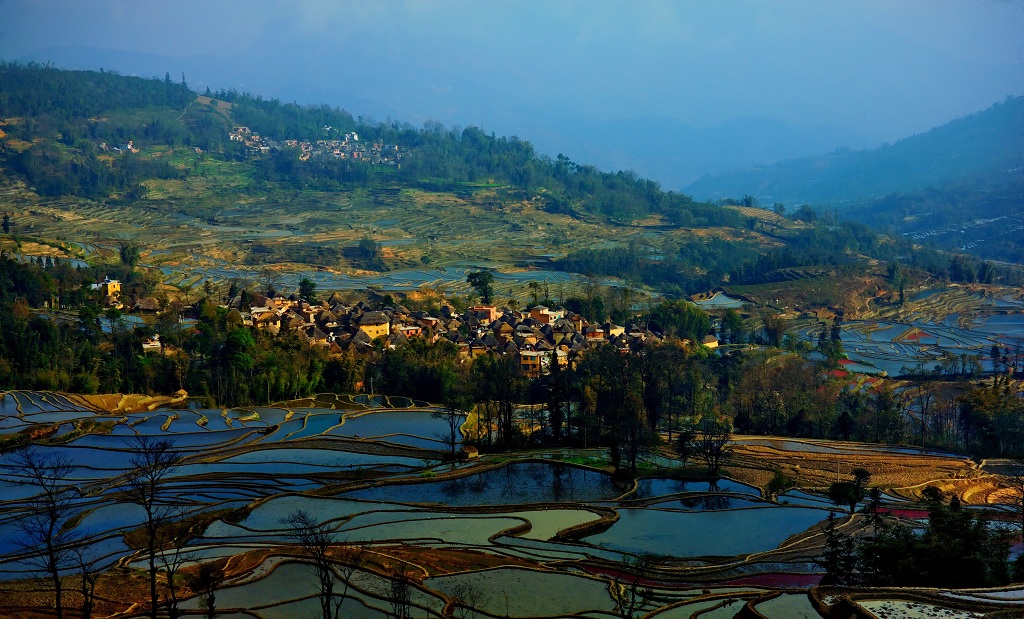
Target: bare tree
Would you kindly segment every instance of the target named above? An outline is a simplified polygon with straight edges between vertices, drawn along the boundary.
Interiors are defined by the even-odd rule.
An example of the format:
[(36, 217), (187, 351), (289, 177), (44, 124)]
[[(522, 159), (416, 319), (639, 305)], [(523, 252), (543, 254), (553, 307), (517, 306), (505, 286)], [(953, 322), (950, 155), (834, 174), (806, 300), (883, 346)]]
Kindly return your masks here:
[(91, 619), (95, 600), (95, 590), (97, 581), (100, 573), (96, 570), (96, 566), (94, 561), (87, 558), (86, 552), (88, 547), (82, 545), (74, 547), (74, 560), (78, 570), (80, 580), (79, 591), (82, 596), (82, 601), (80, 609), (82, 619)]
[(644, 605), (651, 596), (651, 592), (645, 583), (650, 578), (651, 568), (651, 562), (645, 557), (636, 557), (624, 562), (622, 575), (615, 578), (612, 588), (612, 594), (616, 604), (615, 609), (622, 619), (632, 619), (641, 612)]
[(196, 560), (196, 555), (185, 550), (190, 534), (190, 524), (185, 510), (179, 507), (174, 509), (173, 515), (169, 515), (167, 521), (157, 532), (158, 537), (156, 545), (160, 550), (159, 559), (163, 569), (166, 581), (167, 595), (166, 605), (170, 619), (177, 619), (181, 615), (178, 596), (179, 590), (177, 579), (179, 570), (187, 563)]
[(456, 452), (456, 448), (461, 438), (460, 429), (466, 418), (464, 411), (470, 408), (474, 402), (464, 375), (455, 375), (442, 386), (442, 408), (432, 413), (432, 417), (442, 420), (445, 424), (445, 430), (439, 434), (439, 438), (449, 447), (450, 453), (454, 458)]
[(3, 466), (12, 482), (37, 488), (38, 493), (26, 500), (26, 509), (14, 519), (13, 525), (22, 533), (21, 545), (26, 552), (26, 561), (48, 575), (53, 585), (55, 596), (54, 608), (58, 619), (63, 618), (62, 584), (61, 571), (73, 567), (74, 544), (80, 539), (71, 524), (78, 512), (74, 502), (76, 494), (64, 481), (74, 470), (71, 460), (65, 455), (48, 452), (33, 445), (10, 454)]
[[(281, 524), (290, 528), (286, 535), (299, 545), (310, 562), (309, 569), (318, 582), (322, 615), (322, 619), (337, 619), (340, 615), (341, 607), (348, 594), (350, 582), (364, 561), (365, 551), (360, 548), (346, 548), (341, 561), (337, 564), (330, 557), (332, 547), (338, 544), (335, 531), (329, 524), (319, 521), (311, 514), (303, 510), (297, 510), (280, 520)], [(343, 588), (337, 600), (333, 600), (337, 575), (340, 574)]]
[(269, 297), (277, 293), (280, 286), (283, 280), (281, 273), (277, 271), (269, 266), (264, 266), (259, 270), (257, 279), (264, 287), (264, 293)]
[(730, 429), (727, 423), (706, 417), (700, 424), (700, 432), (696, 442), (696, 452), (698, 456), (707, 465), (709, 474), (714, 475), (718, 473), (726, 456), (725, 447), (731, 439)]
[(146, 515), (143, 523), (146, 539), (146, 554), (148, 559), (151, 603), (150, 613), (151, 619), (157, 619), (159, 598), (157, 590), (157, 551), (160, 544), (161, 528), (167, 524), (173, 511), (173, 506), (167, 502), (164, 491), (164, 482), (175, 470), (178, 457), (171, 441), (144, 436), (140, 436), (128, 443), (132, 453), (129, 461), (130, 467), (125, 473), (124, 491), (124, 501), (140, 506)]
[(485, 589), (477, 583), (463, 581), (455, 583), (443, 589), (442, 593), (449, 598), (452, 604), (452, 613), (459, 619), (474, 619), (478, 614), (477, 609), (487, 605), (489, 598)]
[(392, 609), (392, 619), (410, 619), (412, 608), (411, 600), (412, 586), (412, 580), (408, 572), (403, 569), (399, 569), (392, 574), (389, 599)]

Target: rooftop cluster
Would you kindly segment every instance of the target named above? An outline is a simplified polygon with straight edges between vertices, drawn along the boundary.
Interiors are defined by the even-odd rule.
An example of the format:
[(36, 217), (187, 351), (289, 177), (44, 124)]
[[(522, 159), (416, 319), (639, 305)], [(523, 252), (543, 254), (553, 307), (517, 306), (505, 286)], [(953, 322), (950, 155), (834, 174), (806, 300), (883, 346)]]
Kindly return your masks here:
[[(335, 294), (319, 305), (312, 305), (293, 294), (291, 297), (259, 298), (249, 311), (241, 313), (244, 324), (273, 333), (293, 332), (310, 344), (328, 347), (337, 352), (348, 350), (365, 353), (376, 346), (396, 348), (414, 338), (425, 338), (434, 343), (443, 337), (457, 346), (462, 356), (470, 360), (490, 353), (518, 356), (523, 373), (534, 377), (547, 373), (553, 360), (562, 365), (568, 365), (571, 354), (609, 342), (624, 353), (638, 351), (647, 343), (660, 341), (665, 336), (634, 324), (625, 327), (610, 323), (591, 323), (578, 314), (539, 305), (524, 311), (485, 305), (472, 306), (460, 313), (450, 306), (443, 305), (437, 317), (422, 311), (411, 311), (401, 305), (387, 306), (376, 310), (363, 301), (348, 306)], [(718, 339), (709, 334), (701, 343), (713, 347), (718, 345)]]
[[(229, 141), (242, 143), (250, 156), (257, 156), (275, 151), (289, 149), (298, 149), (300, 153), (299, 158), (304, 161), (314, 157), (330, 157), (338, 159), (346, 159), (361, 160), (376, 164), (399, 165), (406, 153), (397, 144), (387, 144), (381, 141), (367, 142), (360, 141), (357, 132), (343, 133), (339, 139), (307, 140), (290, 139), (278, 140), (264, 138), (243, 125), (232, 129), (229, 133)], [(335, 129), (329, 127), (323, 127), (328, 134)]]

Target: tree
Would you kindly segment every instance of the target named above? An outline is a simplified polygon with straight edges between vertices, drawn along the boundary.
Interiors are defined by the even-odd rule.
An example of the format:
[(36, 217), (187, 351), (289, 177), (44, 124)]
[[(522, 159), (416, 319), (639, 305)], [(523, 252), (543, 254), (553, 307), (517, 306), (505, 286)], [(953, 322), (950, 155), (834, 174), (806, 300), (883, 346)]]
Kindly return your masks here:
[(197, 593), (200, 599), (199, 606), (205, 610), (207, 619), (214, 619), (216, 615), (216, 592), (222, 583), (225, 575), (220, 567), (214, 562), (200, 564), (196, 571), (188, 576), (186, 581), (190, 589)]
[(186, 563), (196, 560), (196, 554), (185, 551), (190, 532), (190, 525), (183, 508), (175, 508), (174, 516), (169, 518), (167, 523), (158, 530), (159, 539), (156, 546), (161, 550), (159, 556), (166, 580), (167, 596), (167, 608), (170, 619), (176, 619), (181, 616), (178, 593), (178, 572)]
[(653, 330), (659, 331), (668, 336), (674, 335), (679, 338), (699, 342), (708, 334), (711, 324), (708, 314), (691, 302), (677, 300), (664, 302), (652, 309), (647, 319)]
[(489, 305), (493, 294), (494, 275), (490, 270), (483, 270), (467, 273), (467, 281), (470, 285), (480, 296), (483, 304)]
[(143, 523), (149, 571), (151, 605), (150, 612), (151, 619), (157, 619), (159, 599), (156, 580), (157, 568), (157, 552), (160, 542), (161, 528), (167, 524), (172, 511), (172, 505), (166, 500), (164, 488), (165, 481), (175, 470), (178, 457), (171, 441), (147, 436), (139, 436), (127, 444), (132, 454), (129, 460), (130, 467), (125, 472), (124, 491), (124, 501), (140, 506), (143, 510), (145, 519)]
[(140, 253), (139, 246), (135, 243), (127, 241), (122, 241), (119, 246), (119, 256), (122, 263), (127, 266), (133, 268), (137, 265), (140, 259)]
[(391, 579), (389, 600), (392, 608), (392, 619), (410, 619), (412, 608), (411, 600), (412, 586), (412, 580), (408, 572), (402, 568), (393, 572)]
[(831, 501), (837, 505), (848, 505), (851, 515), (855, 512), (857, 504), (867, 495), (866, 485), (871, 476), (870, 472), (862, 468), (855, 468), (852, 472), (854, 479), (852, 482), (846, 481), (842, 481), (834, 483), (829, 487), (828, 494)]
[(691, 423), (685, 423), (678, 431), (673, 445), (675, 453), (683, 460), (684, 466), (695, 451), (697, 438), (698, 436), (696, 427)]
[(303, 277), (299, 283), (300, 298), (312, 305), (317, 303), (317, 299), (316, 294), (317, 284), (307, 277)]
[(611, 590), (615, 605), (615, 610), (622, 619), (632, 619), (640, 613), (645, 603), (651, 596), (652, 592), (644, 583), (651, 578), (652, 566), (651, 560), (643, 556), (638, 556), (624, 562), (622, 574), (614, 579)]
[(839, 531), (837, 527), (838, 521), (834, 512), (830, 512), (824, 529), (825, 541), (821, 556), (815, 562), (826, 571), (821, 584), (834, 585), (843, 585), (852, 584), (853, 575), (858, 561), (856, 544), (853, 539)]
[(735, 309), (729, 307), (726, 311), (721, 320), (721, 335), (724, 342), (736, 344), (741, 341), (744, 330), (743, 320), (739, 312)]
[(466, 417), (465, 411), (469, 409), (473, 403), (471, 391), (465, 377), (451, 372), (441, 384), (442, 400), (442, 408), (432, 413), (432, 417), (445, 421), (445, 431), (441, 433), (440, 437), (449, 448), (450, 454), (454, 457), (456, 453), (456, 448), (461, 438), (460, 429)]
[(518, 356), (510, 355), (499, 357), (488, 355), (476, 360), (471, 369), (476, 387), (477, 413), (483, 413), (477, 424), (482, 420), (484, 429), (488, 434), (488, 444), (490, 444), (491, 422), (495, 422), (498, 441), (506, 451), (510, 450), (521, 436), (520, 428), (517, 423), (516, 407), (527, 381), (520, 366)]
[(725, 422), (710, 418), (706, 418), (701, 421), (699, 434), (696, 445), (697, 456), (707, 464), (709, 475), (716, 475), (720, 469), (726, 455), (726, 446), (731, 439), (730, 426)]
[(81, 619), (91, 619), (95, 600), (95, 588), (100, 572), (95, 569), (95, 562), (86, 557), (87, 547), (81, 545), (74, 547), (74, 557), (80, 580), (79, 591), (82, 597), (82, 601), (80, 607)]
[(462, 581), (453, 583), (443, 588), (441, 592), (451, 600), (453, 614), (459, 619), (472, 619), (478, 615), (476, 609), (487, 606), (489, 597), (485, 589), (477, 583)]
[(6, 234), (10, 232), (11, 225), (10, 222), (10, 217), (8, 213), (4, 212), (2, 223), (2, 228), (4, 233)]
[(780, 315), (770, 312), (766, 312), (761, 315), (765, 333), (769, 345), (776, 347), (781, 347), (787, 328), (787, 321)]
[(341, 570), (343, 589), (337, 601), (333, 600), (335, 585), (335, 565), (330, 556), (332, 548), (337, 542), (335, 530), (328, 523), (319, 521), (310, 513), (303, 510), (296, 510), (279, 521), (289, 529), (287, 536), (299, 545), (310, 562), (308, 567), (318, 582), (322, 619), (336, 619), (341, 616), (341, 607), (347, 596), (350, 582), (354, 574), (364, 562), (364, 553), (362, 549), (351, 549), (346, 556)]
[(50, 577), (55, 593), (55, 610), (58, 618), (63, 617), (62, 589), (61, 571), (73, 566), (73, 546), (78, 540), (71, 525), (77, 513), (74, 501), (75, 493), (64, 481), (74, 470), (71, 460), (64, 455), (48, 453), (34, 445), (11, 453), (3, 467), (12, 482), (33, 487), (38, 493), (26, 500), (27, 509), (12, 522), (24, 537), (20, 542), (29, 553), (27, 562), (38, 567)]
[(620, 457), (624, 457), (630, 471), (636, 473), (638, 460), (650, 452), (657, 443), (658, 437), (647, 424), (647, 416), (642, 399), (637, 393), (631, 390), (625, 396), (612, 421), (613, 425), (612, 432), (615, 436), (613, 442), (613, 449), (618, 449)]
[(257, 277), (258, 281), (264, 286), (264, 291), (267, 297), (274, 297), (282, 280), (282, 276), (279, 272), (268, 266), (264, 266), (259, 271)]

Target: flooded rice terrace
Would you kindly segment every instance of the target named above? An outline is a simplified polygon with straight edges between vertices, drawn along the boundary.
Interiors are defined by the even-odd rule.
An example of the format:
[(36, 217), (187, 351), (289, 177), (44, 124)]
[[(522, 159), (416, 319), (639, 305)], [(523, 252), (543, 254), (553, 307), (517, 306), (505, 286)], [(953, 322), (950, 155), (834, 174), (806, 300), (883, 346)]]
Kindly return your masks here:
[[(998, 346), (1002, 354), (1012, 357), (1024, 348), (1024, 299), (1011, 295), (993, 296), (986, 293), (951, 287), (923, 291), (911, 297), (906, 306), (884, 319), (842, 321), (841, 338), (848, 361), (844, 363), (846, 371), (863, 373), (886, 373), (889, 377), (919, 371), (930, 372), (952, 362), (976, 363), (980, 371), (989, 372), (993, 370), (992, 346)], [(817, 342), (823, 328), (828, 329), (831, 325), (815, 322), (804, 322), (795, 329), (797, 337), (812, 344)]]
[[(414, 616), (451, 617), (451, 603), (482, 616), (533, 617), (593, 617), (619, 614), (630, 595), (634, 613), (667, 617), (734, 617), (747, 606), (768, 617), (818, 616), (805, 590), (822, 578), (815, 560), (820, 548), (820, 524), (838, 510), (822, 495), (794, 490), (774, 500), (764, 499), (760, 489), (726, 478), (697, 481), (671, 475), (680, 463), (661, 457), (662, 468), (637, 480), (615, 478), (605, 470), (561, 461), (571, 452), (448, 460), (447, 423), (428, 404), (401, 398), (325, 395), (262, 408), (157, 410), (128, 414), (107, 414), (62, 394), (18, 391), (0, 397), (0, 436), (45, 428), (36, 452), (69, 465), (58, 486), (67, 489), (78, 517), (75, 543), (94, 570), (143, 576), (148, 565), (139, 534), (146, 512), (127, 495), (141, 440), (170, 440), (175, 461), (161, 483), (160, 502), (190, 524), (189, 534), (158, 554), (163, 559), (179, 557), (185, 574), (209, 563), (227, 571), (216, 597), (219, 616), (274, 617), (312, 616), (319, 611), (317, 583), (295, 546), (295, 526), (285, 521), (300, 511), (322, 525), (333, 540), (363, 558), (351, 573), (341, 613), (357, 617), (393, 617), (394, 584), (398, 567), (412, 580), (409, 601)], [(0, 592), (16, 580), (40, 576), (40, 549), (26, 544), (20, 521), (39, 492), (25, 470), (9, 466), (0, 480)], [(839, 448), (798, 441), (755, 439), (775, 449), (821, 451)], [(201, 613), (200, 599), (188, 589), (181, 604), (189, 613)], [(142, 616), (143, 611), (125, 599), (123, 617)]]

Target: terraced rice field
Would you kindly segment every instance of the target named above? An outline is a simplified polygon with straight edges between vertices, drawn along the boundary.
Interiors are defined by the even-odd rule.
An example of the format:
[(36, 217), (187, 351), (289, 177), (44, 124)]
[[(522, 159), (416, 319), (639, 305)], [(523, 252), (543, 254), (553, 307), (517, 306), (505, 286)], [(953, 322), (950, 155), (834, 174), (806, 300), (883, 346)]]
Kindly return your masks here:
[[(293, 290), (301, 277), (310, 277), (323, 291), (372, 288), (393, 291), (442, 288), (449, 294), (468, 292), (465, 272), (485, 267), (497, 270), (496, 290), (500, 295), (521, 294), (526, 283), (534, 281), (568, 289), (583, 284), (583, 278), (532, 266), (575, 249), (576, 245), (627, 244), (631, 238), (685, 234), (677, 231), (626, 226), (616, 230), (521, 205), (512, 211), (492, 208), (488, 191), (469, 192), (464, 196), (408, 190), (359, 190), (327, 193), (278, 191), (255, 198), (240, 191), (249, 181), (231, 182), (231, 171), (218, 169), (185, 181), (150, 181), (148, 198), (131, 205), (114, 205), (75, 199), (45, 200), (26, 191), (12, 193), (9, 204), (24, 202), (25, 210), (15, 212), (22, 232), (47, 238), (76, 240), (63, 245), (74, 258), (95, 263), (116, 258), (117, 245), (121, 239), (140, 239), (143, 266), (159, 269), (168, 289), (196, 287), (209, 279), (218, 288), (235, 278), (256, 282), (260, 268), (268, 263), (281, 275), (278, 290)], [(360, 265), (341, 256), (365, 237), (379, 241), (389, 272), (361, 271)]]
[[(123, 476), (130, 467), (132, 440), (148, 437), (172, 440), (179, 458), (164, 487), (164, 498), (192, 522), (183, 574), (209, 563), (223, 567), (227, 578), (216, 595), (220, 617), (295, 617), (318, 612), (317, 586), (283, 519), (301, 509), (326, 525), (337, 541), (336, 558), (343, 563), (355, 547), (366, 554), (352, 574), (342, 612), (359, 618), (391, 616), (392, 577), (399, 568), (410, 577), (413, 614), (425, 617), (453, 617), (454, 603), (471, 615), (521, 617), (611, 617), (626, 607), (658, 617), (733, 617), (748, 607), (767, 617), (818, 617), (805, 591), (821, 578), (814, 560), (821, 546), (820, 524), (835, 508), (819, 494), (797, 489), (775, 500), (764, 499), (754, 472), (801, 464), (808, 471), (819, 465), (827, 478), (831, 458), (871, 462), (900, 460), (951, 480), (965, 463), (942, 454), (902, 453), (896, 448), (755, 437), (737, 444), (730, 469), (750, 484), (727, 478), (697, 481), (677, 477), (679, 463), (662, 457), (663, 469), (638, 481), (615, 479), (605, 470), (560, 462), (569, 452), (448, 462), (433, 437), (446, 422), (432, 417), (429, 405), (400, 398), (324, 395), (270, 407), (217, 410), (159, 409), (142, 413), (108, 413), (55, 393), (11, 392), (0, 397), (0, 434), (50, 427), (58, 438), (85, 421), (104, 432), (39, 443), (41, 453), (66, 457), (74, 468), (61, 482), (74, 489), (86, 558), (104, 573), (99, 578), (100, 613), (142, 617), (146, 609), (131, 604), (145, 600), (145, 556), (139, 546), (142, 508), (122, 501)], [(52, 595), (44, 582), (27, 579), (39, 574), (32, 549), (20, 546), (18, 522), (35, 490), (14, 470), (0, 479), (0, 614), (13, 607), (46, 606)], [(1019, 592), (966, 592), (960, 602), (1024, 608)], [(199, 598), (185, 586), (183, 608), (198, 613)], [(908, 507), (892, 496), (890, 509)]]
[[(968, 357), (976, 359), (983, 371), (992, 371), (991, 347), (995, 345), (1011, 352), (1024, 342), (1024, 300), (1005, 291), (987, 291), (951, 287), (925, 291), (913, 296), (903, 308), (887, 308), (875, 318), (844, 321), (841, 336), (847, 357), (859, 365), (848, 370), (870, 373), (885, 373), (891, 376), (899, 376), (904, 368), (913, 369), (919, 365), (928, 371), (952, 358)], [(823, 326), (815, 321), (796, 324), (796, 334), (806, 342), (816, 343)]]

